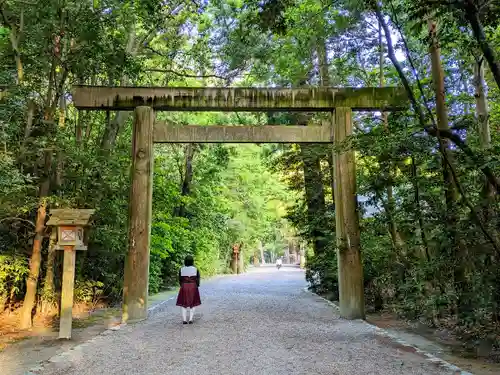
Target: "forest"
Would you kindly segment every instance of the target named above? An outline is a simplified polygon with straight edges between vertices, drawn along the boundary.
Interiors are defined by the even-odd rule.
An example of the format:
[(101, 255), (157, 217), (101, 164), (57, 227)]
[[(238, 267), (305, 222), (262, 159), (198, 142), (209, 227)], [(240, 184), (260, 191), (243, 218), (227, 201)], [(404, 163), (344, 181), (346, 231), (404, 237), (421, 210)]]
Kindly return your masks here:
[[(54, 248), (54, 234), (44, 224), (52, 208), (91, 208), (96, 210), (86, 239), (88, 250), (78, 255), (75, 294), (77, 303), (90, 303), (101, 298), (112, 304), (121, 299), (124, 260), (126, 256), (132, 113), (77, 111), (72, 104), (71, 85), (134, 86), (333, 87), (400, 86), (405, 88), (410, 103), (402, 113), (355, 113), (355, 132), (342, 147), (355, 151), (365, 295), (368, 310), (388, 310), (404, 318), (452, 330), (466, 340), (486, 340), (500, 347), (500, 250), (498, 193), (499, 188), (500, 66), (500, 3), (486, 0), (336, 0), (207, 0), (136, 1), (0, 0), (0, 313), (19, 312), (20, 328), (30, 328), (33, 315), (55, 314), (59, 305), (62, 256)], [(176, 271), (186, 254), (193, 254), (204, 277), (229, 272), (232, 244), (241, 243), (246, 263), (259, 259), (261, 243), (270, 261), (298, 238), (307, 242), (306, 277), (314, 291), (335, 301), (338, 297), (337, 252), (335, 237), (334, 163), (331, 145), (229, 145), (185, 144), (155, 146), (150, 276), (150, 294), (175, 284)], [(163, 112), (158, 117), (177, 125), (190, 124), (209, 125), (310, 124), (327, 120), (328, 114), (260, 113), (207, 113)]]

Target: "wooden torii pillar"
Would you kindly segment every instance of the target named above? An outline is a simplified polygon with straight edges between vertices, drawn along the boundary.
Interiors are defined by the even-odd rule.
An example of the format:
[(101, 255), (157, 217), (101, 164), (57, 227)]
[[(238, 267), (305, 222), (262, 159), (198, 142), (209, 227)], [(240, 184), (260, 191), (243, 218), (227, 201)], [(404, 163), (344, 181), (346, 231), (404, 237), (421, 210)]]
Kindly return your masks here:
[(336, 227), (337, 255), (338, 269), (339, 303), (340, 313), (342, 317), (350, 319), (365, 319), (363, 271), (361, 256), (359, 221), (357, 206), (355, 159), (354, 151), (337, 152), (344, 140), (352, 134), (352, 113), (351, 108), (339, 107), (335, 109), (334, 122), (334, 135), (335, 145), (333, 157), (335, 169), (334, 192)]
[[(134, 110), (134, 122), (132, 154), (132, 177), (129, 222), (129, 250), (125, 267), (123, 322), (147, 318), (147, 308), (152, 198), (153, 142), (160, 143), (334, 143), (338, 145), (352, 134), (352, 111), (391, 111), (406, 108), (408, 100), (404, 89), (399, 87), (340, 88), (326, 87), (290, 89), (244, 88), (191, 88), (74, 86), (73, 101), (77, 109), (96, 110)], [(359, 224), (357, 209), (355, 163), (354, 150), (339, 152), (336, 147), (334, 152), (335, 172), (336, 233), (337, 237), (340, 308), (341, 316), (348, 319), (364, 318), (363, 270), (361, 260)], [(154, 111), (281, 111), (329, 112), (333, 114), (333, 123), (325, 126), (291, 126), (287, 125), (269, 126), (189, 126), (176, 127), (166, 123), (155, 122)]]
[(125, 262), (123, 296), (123, 305), (122, 322), (131, 322), (147, 318), (147, 308), (149, 277), (150, 243), (152, 206), (153, 170), (153, 131), (155, 116), (152, 107), (140, 106), (134, 109), (132, 154), (131, 181), (129, 208), (129, 251)]

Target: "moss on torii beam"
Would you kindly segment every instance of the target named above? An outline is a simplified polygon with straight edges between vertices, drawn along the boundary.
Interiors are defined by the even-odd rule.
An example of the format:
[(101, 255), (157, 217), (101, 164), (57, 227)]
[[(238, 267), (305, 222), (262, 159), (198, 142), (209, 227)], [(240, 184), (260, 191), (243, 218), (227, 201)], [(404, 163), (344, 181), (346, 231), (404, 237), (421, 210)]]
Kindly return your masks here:
[(150, 106), (156, 111), (303, 111), (312, 112), (329, 111), (337, 107), (348, 107), (356, 111), (385, 111), (400, 110), (407, 107), (407, 96), (403, 87), (376, 87), (354, 88), (350, 87), (342, 88), (327, 87), (305, 88), (205, 88), (175, 87), (122, 87), (88, 86), (76, 85), (73, 90), (73, 102), (78, 109), (95, 110), (132, 110), (139, 106)]

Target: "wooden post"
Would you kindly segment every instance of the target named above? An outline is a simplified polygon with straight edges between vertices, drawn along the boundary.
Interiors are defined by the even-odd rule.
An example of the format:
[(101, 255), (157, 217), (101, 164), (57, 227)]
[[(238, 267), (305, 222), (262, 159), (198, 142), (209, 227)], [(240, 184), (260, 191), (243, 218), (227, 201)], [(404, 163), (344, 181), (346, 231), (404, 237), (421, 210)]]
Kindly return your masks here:
[(261, 256), (261, 262), (263, 266), (266, 262), (265, 261), (264, 250), (263, 245), (261, 240), (259, 240), (259, 248)]
[(240, 249), (240, 250), (237, 256), (238, 256), (237, 265), (237, 273), (240, 274), (244, 273), (244, 257), (243, 250)]
[(306, 250), (306, 246), (307, 246), (302, 240), (299, 244), (299, 248), (300, 264), (300, 268), (303, 269), (305, 268), (306, 256), (305, 258)]
[(72, 331), (72, 313), (74, 290), (75, 268), (76, 253), (75, 246), (64, 246), (63, 275), (61, 297), (60, 327), (59, 332), (59, 339), (70, 339)]
[(238, 274), (238, 270), (239, 254), (239, 246), (236, 244), (235, 243), (232, 247), (233, 250), (231, 262), (231, 266), (233, 274)]
[(125, 265), (123, 295), (123, 305), (122, 322), (130, 322), (147, 319), (147, 306), (148, 292), (150, 243), (152, 200), (153, 170), (153, 128), (155, 115), (153, 109), (149, 107), (141, 106), (135, 109), (134, 116), (132, 154), (131, 181), (129, 215), (129, 249)]
[[(357, 206), (355, 162), (355, 155), (353, 150), (346, 151), (335, 149), (334, 153), (335, 167), (335, 184), (334, 189), (336, 224), (336, 233), (338, 253), (338, 272), (340, 316), (347, 319), (365, 319), (363, 276), (363, 271), (360, 252), (360, 237), (359, 222)], [(335, 109), (334, 138), (336, 148), (340, 146), (344, 140), (352, 134), (352, 113), (350, 108), (340, 107)]]
[(233, 252), (230, 264), (231, 269), (233, 274), (237, 274), (237, 254)]
[[(53, 209), (49, 211), (50, 218), (46, 224), (53, 227), (50, 244), (52, 251), (59, 250), (64, 250), (63, 273), (60, 314), (60, 322), (59, 339), (70, 339), (72, 330), (72, 314), (75, 272), (76, 251), (81, 250), (87, 250), (87, 246), (83, 243), (84, 235), (84, 227), (88, 225), (90, 217), (95, 211), (92, 209)], [(54, 242), (57, 237), (57, 244)], [(55, 229), (57, 226), (57, 236)]]

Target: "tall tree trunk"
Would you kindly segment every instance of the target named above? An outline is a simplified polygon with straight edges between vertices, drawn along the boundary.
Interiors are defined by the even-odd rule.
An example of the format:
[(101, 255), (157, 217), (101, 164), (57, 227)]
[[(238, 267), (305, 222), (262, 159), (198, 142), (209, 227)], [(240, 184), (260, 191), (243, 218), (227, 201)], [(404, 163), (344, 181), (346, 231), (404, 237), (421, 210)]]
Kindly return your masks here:
[[(489, 113), (486, 95), (486, 83), (484, 79), (484, 69), (483, 58), (478, 59), (474, 65), (474, 81), (476, 109), (476, 114), (478, 122), (478, 126), (479, 142), (482, 149), (486, 150), (491, 147), (491, 138), (489, 124)], [(491, 202), (495, 194), (495, 188), (489, 182), (485, 177), (483, 195), (487, 202)]]
[[(132, 114), (132, 111), (117, 111), (112, 120), (108, 122), (103, 135), (101, 143), (101, 150), (104, 154), (108, 152), (114, 147), (118, 135), (121, 129)], [(136, 46), (136, 27), (135, 22), (133, 22), (129, 31), (126, 48), (125, 49), (126, 54), (133, 56), (137, 54), (138, 50), (143, 46)], [(127, 75), (123, 75), (121, 78), (121, 84), (124, 86), (128, 85), (129, 79)]]
[(189, 196), (191, 191), (191, 185), (193, 177), (193, 169), (192, 164), (194, 156), (195, 149), (193, 143), (188, 143), (185, 148), (185, 157), (184, 174), (181, 186), (181, 201), (179, 205), (176, 209), (176, 216), (182, 217), (186, 217), (186, 210), (185, 203), (182, 198)]
[(66, 109), (66, 100), (64, 95), (61, 95), (59, 99), (59, 120), (58, 118), (60, 128), (64, 128), (65, 127)]
[[(384, 172), (386, 183), (386, 188), (387, 202), (384, 206), (388, 220), (389, 231), (394, 248), (398, 248), (400, 249), (405, 245), (398, 230), (393, 214), (395, 206), (395, 203), (393, 195), (393, 185), (392, 187), (393, 173), (389, 160), (387, 161), (381, 161), (381, 165), (384, 170)], [(382, 26), (379, 22), (379, 87), (385, 87), (384, 76), (384, 48), (382, 36)], [(389, 133), (388, 122), (388, 112), (382, 112), (382, 116), (385, 132)]]
[(237, 273), (240, 274), (244, 273), (245, 269), (244, 264), (244, 259), (245, 255), (244, 254), (243, 246), (241, 243), (239, 250), (238, 258), (237, 263), (238, 261), (237, 268)]
[(311, 237), (312, 235), (315, 254), (320, 254), (325, 252), (327, 244), (324, 221), (323, 219), (326, 211), (325, 202), (325, 198), (322, 174), (317, 146), (304, 144), (300, 146), (300, 153), (303, 167), (306, 200), (307, 208), (307, 215), (309, 224), (313, 227)]
[(479, 11), (476, 4), (476, 1), (472, 0), (464, 0), (464, 14), (471, 26), (475, 39), (476, 39), (489, 66), (493, 76), (500, 90), (500, 62), (495, 54), (495, 51), (486, 39), (484, 29), (479, 17)]
[(51, 187), (53, 192), (57, 190), (62, 186), (63, 182), (63, 172), (64, 164), (63, 155), (63, 151), (59, 150), (56, 153), (56, 166), (54, 175), (53, 184)]
[[(305, 194), (307, 209), (307, 214), (308, 222), (312, 228), (310, 235), (312, 239), (314, 251), (316, 255), (324, 253), (328, 245), (326, 233), (326, 224), (323, 219), (326, 212), (325, 196), (323, 182), (323, 175), (321, 169), (321, 156), (319, 151), (322, 150), (322, 146), (310, 144), (300, 144), (300, 157), (302, 162), (304, 179)], [(295, 124), (306, 126), (310, 115), (302, 113), (292, 115), (292, 119)], [(302, 86), (306, 83), (305, 79), (298, 82), (298, 86)], [(276, 260), (272, 258), (272, 263)]]
[(424, 223), (422, 216), (421, 206), (420, 201), (420, 194), (418, 182), (418, 171), (416, 162), (414, 157), (411, 155), (412, 175), (412, 181), (414, 190), (414, 194), (415, 214), (417, 221), (418, 225), (416, 227), (417, 231), (420, 236), (421, 240), (421, 246), (422, 252), (425, 257), (427, 261), (430, 261), (430, 256), (427, 239), (425, 234)]
[[(26, 292), (20, 320), (20, 328), (27, 329), (32, 327), (32, 315), (35, 305), (41, 262), (41, 256), (44, 234), (47, 209), (47, 197), (50, 193), (52, 172), (52, 149), (46, 149), (44, 152), (44, 163), (39, 192), (39, 206), (37, 212), (36, 221), (35, 234), (30, 262), (30, 268), (26, 284)], [(65, 103), (63, 99), (64, 89), (68, 75), (68, 71), (64, 66), (59, 74), (57, 72), (57, 66), (61, 57), (54, 54), (50, 65), (48, 84), (46, 95), (44, 99), (44, 119), (49, 122), (53, 123), (57, 105), (61, 104), (61, 109), (65, 109)], [(63, 17), (61, 19), (61, 27), (63, 27)], [(62, 17), (65, 13), (60, 8)], [(64, 118), (62, 124), (64, 124)]]
[(101, 143), (101, 151), (106, 152), (110, 151), (114, 146), (116, 142), (117, 137), (120, 130), (129, 118), (132, 112), (128, 111), (121, 111), (116, 113), (116, 114), (112, 120), (108, 122), (108, 124), (105, 128)]
[[(329, 73), (329, 67), (327, 55), (327, 48), (325, 40), (317, 41), (316, 48), (317, 53), (318, 57), (319, 70), (320, 74), (320, 85), (326, 87), (331, 85)], [(335, 203), (334, 196), (335, 174), (335, 164), (333, 158), (333, 144), (332, 144), (328, 153), (328, 161), (330, 176), (330, 183), (332, 198), (332, 202)], [(333, 119), (331, 112), (329, 115), (328, 127), (332, 123)]]
[(327, 55), (327, 49), (325, 40), (324, 39), (320, 41), (317, 41), (316, 48), (317, 53), (318, 57), (319, 70), (320, 74), (320, 85), (326, 87), (330, 86), (329, 67)]
[[(457, 313), (465, 312), (468, 308), (468, 302), (464, 298), (464, 291), (467, 281), (466, 275), (467, 255), (467, 250), (464, 241), (459, 238), (459, 233), (457, 227), (459, 219), (456, 212), (458, 197), (458, 189), (452, 174), (451, 165), (453, 165), (453, 157), (449, 148), (449, 140), (444, 138), (438, 137), (439, 145), (441, 149), (443, 175), (443, 179), (447, 209), (446, 222), (446, 229), (451, 239), (451, 246), (449, 256), (454, 257), (454, 274), (455, 288), (457, 295)], [(448, 116), (445, 100), (444, 73), (441, 63), (440, 48), (437, 33), (437, 25), (435, 21), (431, 19), (428, 22), (429, 37), (430, 43), (429, 49), (431, 57), (432, 73), (433, 82), (436, 99), (437, 131), (449, 131)]]
[(300, 268), (304, 269), (305, 268), (306, 258), (306, 243), (305, 245), (302, 241), (300, 244)]
[(237, 274), (238, 268), (238, 254), (232, 252), (231, 256), (230, 265), (231, 270), (233, 274)]
[[(133, 112), (129, 111), (118, 111), (106, 127), (101, 142), (101, 151), (105, 154), (111, 150), (115, 145), (118, 134)], [(127, 44), (125, 48), (126, 53), (134, 58), (156, 35), (156, 29), (153, 28), (147, 32), (145, 37), (138, 41), (137, 42), (136, 29), (136, 21), (134, 20), (131, 25), (128, 35)], [(129, 84), (129, 77), (124, 74), (121, 78), (121, 85), (125, 86)]]
[(83, 136), (84, 121), (83, 116), (83, 110), (79, 110), (77, 114), (78, 118), (76, 123), (75, 134), (75, 139), (77, 146), (80, 146), (82, 142)]
[(50, 237), (47, 259), (45, 278), (44, 279), (41, 305), (42, 305), (41, 309), (44, 314), (50, 313), (56, 306), (56, 302), (54, 296), (55, 289), (54, 280), (54, 268), (56, 253), (55, 249), (57, 241), (57, 229), (53, 227)]
[[(28, 329), (32, 327), (32, 315), (36, 300), (37, 291), (41, 262), (41, 256), (44, 234), (47, 209), (47, 197), (50, 193), (52, 177), (52, 149), (45, 149), (43, 159), (44, 160), (39, 191), (39, 206), (37, 212), (35, 234), (30, 261), (30, 268), (26, 283), (26, 291), (20, 321), (20, 327), (23, 329)], [(55, 70), (53, 61), (49, 77), (49, 86), (45, 100), (44, 119), (50, 122), (53, 121), (54, 110), (60, 96), (62, 96), (64, 85), (67, 77), (67, 73), (63, 73), (59, 82), (57, 83)]]
[(27, 119), (25, 127), (25, 132), (24, 136), (23, 143), (25, 143), (30, 135), (32, 130), (36, 106), (35, 102), (31, 99), (29, 99), (27, 105)]
[(23, 31), (24, 21), (24, 12), (22, 9), (20, 16), (18, 25), (13, 21), (11, 21), (7, 15), (7, 13), (3, 7), (4, 3), (3, 1), (0, 5), (0, 15), (3, 22), (10, 30), (9, 34), (9, 38), (11, 43), (11, 47), (14, 53), (14, 58), (16, 65), (16, 70), (17, 74), (16, 76), (17, 84), (21, 84), (24, 79), (24, 72), (19, 45)]
[[(82, 143), (83, 138), (84, 124), (84, 114), (84, 110), (78, 110), (76, 116), (77, 114), (77, 119), (75, 125), (75, 140), (77, 147), (80, 147)], [(85, 82), (84, 78), (80, 77), (79, 76), (77, 81), (79, 85), (81, 85), (85, 84)]]
[[(432, 77), (436, 100), (436, 104), (437, 124), (438, 130), (442, 130), (449, 131), (448, 116), (445, 99), (444, 72), (441, 64), (440, 49), (437, 34), (437, 23), (433, 20), (428, 20), (428, 25), (430, 45), (429, 49), (431, 60)], [(449, 167), (444, 158), (445, 156), (452, 163), (452, 156), (449, 147), (449, 143), (448, 139), (440, 138), (440, 146), (443, 151), (443, 158), (442, 162), (443, 174), (446, 202), (450, 213), (453, 209), (457, 200), (457, 190)]]
[(85, 127), (85, 143), (89, 144), (88, 143), (88, 142), (90, 139), (92, 132), (93, 124), (92, 120), (87, 117), (86, 117), (88, 121)]
[(8, 295), (6, 291), (2, 291), (1, 293), (0, 291), (0, 314), (2, 314), (5, 310), (8, 299)]
[(42, 245), (44, 234), (47, 203), (45, 198), (48, 196), (50, 188), (50, 173), (52, 161), (52, 150), (44, 150), (44, 171), (45, 175), (41, 184), (39, 193), (40, 199), (40, 203), (37, 212), (35, 234), (30, 262), (30, 268), (26, 283), (26, 292), (23, 305), (23, 308), (20, 319), (20, 325), (21, 329), (28, 329), (32, 327), (32, 313), (35, 306), (39, 274), (40, 270)]

